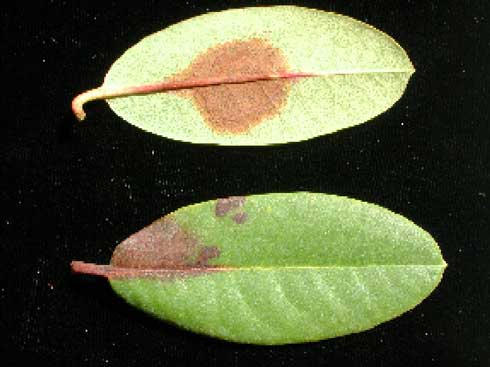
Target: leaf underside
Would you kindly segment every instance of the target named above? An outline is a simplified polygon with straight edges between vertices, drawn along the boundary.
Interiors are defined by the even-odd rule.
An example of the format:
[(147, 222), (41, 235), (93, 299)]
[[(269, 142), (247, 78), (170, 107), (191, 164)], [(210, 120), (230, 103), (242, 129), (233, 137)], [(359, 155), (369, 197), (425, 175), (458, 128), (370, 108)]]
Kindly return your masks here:
[[(145, 38), (131, 48), (112, 65), (104, 81), (104, 88), (113, 89), (177, 80), (210, 79), (223, 80), (223, 85), (192, 89), (185, 94), (172, 91), (107, 99), (110, 107), (125, 120), (147, 131), (181, 141), (227, 145), (260, 145), (300, 141), (359, 124), (373, 118), (393, 105), (403, 93), (414, 69), (404, 50), (390, 37), (372, 27), (348, 17), (316, 10), (292, 6), (278, 6), (237, 9), (207, 14), (179, 23)], [(244, 76), (259, 77), (284, 74), (283, 79), (247, 83), (227, 84), (226, 79)], [(309, 76), (290, 78), (291, 74), (304, 74)], [(242, 54), (248, 49), (249, 56)], [(216, 63), (216, 70), (211, 70)]]
[[(113, 256), (111, 275), (107, 274), (113, 289), (131, 304), (155, 316), (196, 332), (236, 342), (272, 345), (313, 341), (366, 330), (395, 317), (419, 304), (439, 283), (446, 265), (435, 242), (429, 234), (405, 218), (378, 206), (343, 197), (310, 193), (257, 195), (210, 201), (181, 208), (132, 236), (120, 245)], [(159, 253), (151, 253), (154, 248), (145, 239), (158, 237), (157, 229), (163, 228), (172, 235), (163, 237), (166, 246), (155, 245)], [(166, 265), (151, 264), (155, 269), (146, 269), (142, 261), (152, 261), (164, 252), (162, 260)], [(150, 256), (134, 261), (135, 251), (138, 247)], [(175, 267), (171, 274), (163, 276), (160, 267)], [(141, 269), (123, 269), (117, 266), (127, 260), (128, 267), (137, 266)], [(211, 249), (206, 256), (202, 258), (203, 249)], [(170, 262), (168, 255), (183, 263)], [(195, 248), (201, 255), (192, 254)]]

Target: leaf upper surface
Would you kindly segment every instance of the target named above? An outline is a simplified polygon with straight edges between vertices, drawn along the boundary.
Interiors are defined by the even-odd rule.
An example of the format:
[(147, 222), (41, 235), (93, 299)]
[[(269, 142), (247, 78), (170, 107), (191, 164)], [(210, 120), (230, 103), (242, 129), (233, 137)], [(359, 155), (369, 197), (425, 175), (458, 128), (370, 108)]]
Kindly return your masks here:
[[(420, 303), (439, 283), (446, 265), (437, 245), (431, 236), (406, 218), (373, 204), (331, 195), (301, 192), (257, 195), (214, 200), (184, 207), (166, 216), (172, 222), (172, 238), (184, 238), (174, 233), (184, 233), (196, 249), (212, 248), (213, 252), (202, 266), (195, 259), (201, 255), (191, 255), (189, 269), (179, 267), (172, 277), (162, 276), (158, 269), (135, 270), (127, 276), (109, 276), (113, 289), (130, 303), (153, 315), (190, 330), (237, 342), (261, 344), (282, 344), (312, 341), (365, 330), (399, 315)], [(139, 246), (146, 251), (152, 250), (146, 243), (138, 243), (136, 239), (155, 237), (153, 224), (124, 242), (135, 240), (131, 251), (136, 251)], [(153, 235), (144, 238), (145, 231)]]

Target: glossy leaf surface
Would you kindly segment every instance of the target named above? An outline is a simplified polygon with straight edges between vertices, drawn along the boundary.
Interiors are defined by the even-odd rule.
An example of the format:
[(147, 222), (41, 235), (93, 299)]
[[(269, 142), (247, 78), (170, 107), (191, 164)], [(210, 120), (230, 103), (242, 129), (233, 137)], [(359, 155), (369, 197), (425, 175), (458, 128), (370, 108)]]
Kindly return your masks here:
[(414, 307), (430, 294), (440, 281), (446, 265), (436, 243), (430, 235), (407, 219), (378, 206), (343, 197), (312, 193), (276, 193), (215, 200), (184, 207), (164, 217), (127, 239), (116, 248), (110, 265), (96, 265), (79, 262), (72, 262), (74, 271), (105, 276), (109, 279), (114, 290), (131, 304), (155, 316), (195, 332), (241, 343), (280, 344), (314, 341), (366, 330), (393, 318)]
[(74, 99), (73, 108), (79, 118), (84, 118), (82, 104), (89, 100), (107, 98), (110, 106), (119, 116), (138, 127), (159, 135), (186, 142), (231, 145), (261, 145), (304, 140), (365, 122), (386, 110), (400, 98), (414, 69), (404, 50), (389, 36), (364, 23), (339, 14), (292, 6), (279, 6), (236, 9), (199, 16), (179, 23), (145, 38), (125, 52), (112, 66), (106, 76), (103, 86)]

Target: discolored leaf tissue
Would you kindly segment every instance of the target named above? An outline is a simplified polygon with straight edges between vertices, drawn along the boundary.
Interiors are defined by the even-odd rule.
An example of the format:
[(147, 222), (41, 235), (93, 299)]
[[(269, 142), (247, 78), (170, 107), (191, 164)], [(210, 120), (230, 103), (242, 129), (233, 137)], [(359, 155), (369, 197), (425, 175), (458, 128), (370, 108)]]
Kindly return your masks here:
[(179, 23), (145, 38), (129, 49), (113, 64), (100, 87), (81, 94), (73, 100), (72, 109), (79, 119), (85, 119), (83, 104), (93, 99), (106, 99), (113, 110), (126, 121), (147, 131), (169, 138), (187, 142), (229, 145), (265, 145), (305, 140), (359, 124), (371, 119), (391, 107), (402, 95), (414, 69), (404, 50), (389, 36), (362, 22), (338, 14), (293, 6), (277, 6), (236, 9), (202, 15)]
[(315, 193), (300, 192), (296, 193), (278, 193), (219, 199), (184, 207), (156, 221), (119, 244), (112, 255), (111, 265), (97, 265), (74, 261), (71, 268), (76, 272), (98, 275), (108, 278), (114, 290), (131, 304), (155, 316), (192, 331), (235, 342), (271, 345), (314, 341), (366, 330), (412, 309), (431, 293), (440, 281), (446, 265), (436, 243), (430, 235), (407, 219), (379, 206), (344, 197)]

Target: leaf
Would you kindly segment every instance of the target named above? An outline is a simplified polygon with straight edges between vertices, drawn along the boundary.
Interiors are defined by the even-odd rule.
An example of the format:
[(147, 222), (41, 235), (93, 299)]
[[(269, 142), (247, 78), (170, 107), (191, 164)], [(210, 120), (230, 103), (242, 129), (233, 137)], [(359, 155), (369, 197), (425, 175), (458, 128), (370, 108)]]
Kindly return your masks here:
[(391, 107), (401, 96), (414, 69), (404, 50), (389, 36), (364, 23), (342, 15), (293, 6), (276, 6), (236, 9), (202, 15), (179, 23), (145, 38), (125, 52), (111, 67), (102, 86), (82, 94), (74, 99), (72, 107), (79, 120), (86, 117), (82, 107), (85, 102), (96, 99), (107, 99), (110, 106), (120, 117), (149, 132), (181, 141), (227, 145), (261, 145), (305, 140), (365, 122)]
[(118, 245), (112, 257), (111, 265), (97, 265), (74, 261), (72, 267), (74, 271), (107, 277), (115, 291), (133, 305), (161, 319), (167, 320), (185, 329), (235, 342), (271, 345), (312, 341), (363, 331), (395, 317), (419, 304), (439, 283), (446, 265), (437, 245), (429, 234), (407, 219), (378, 206), (347, 198), (323, 194), (303, 193), (276, 193), (214, 200), (184, 207), (158, 220)]

